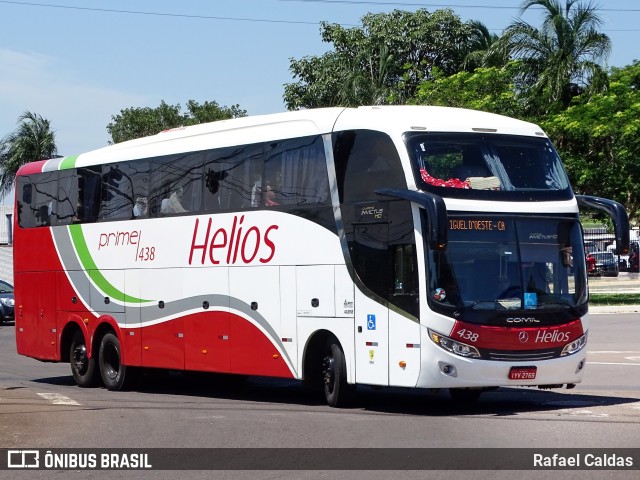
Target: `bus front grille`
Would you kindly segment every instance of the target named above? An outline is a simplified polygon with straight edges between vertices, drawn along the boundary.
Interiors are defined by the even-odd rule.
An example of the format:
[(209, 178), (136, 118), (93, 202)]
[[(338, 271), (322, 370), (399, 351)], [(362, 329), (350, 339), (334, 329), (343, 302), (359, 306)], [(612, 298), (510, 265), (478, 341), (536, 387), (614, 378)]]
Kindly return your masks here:
[(486, 360), (503, 361), (511, 361), (515, 362), (526, 361), (539, 361), (552, 359), (560, 357), (562, 349), (560, 348), (553, 349), (517, 351), (497, 351), (487, 350), (481, 351), (482, 358)]

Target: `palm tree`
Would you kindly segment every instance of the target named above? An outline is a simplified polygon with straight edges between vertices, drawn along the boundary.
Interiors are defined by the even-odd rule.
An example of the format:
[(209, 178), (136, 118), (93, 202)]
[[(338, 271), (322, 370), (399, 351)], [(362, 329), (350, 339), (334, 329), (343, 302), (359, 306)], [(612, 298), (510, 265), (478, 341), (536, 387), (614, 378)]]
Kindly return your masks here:
[(31, 112), (25, 111), (18, 119), (19, 126), (16, 130), (3, 139), (0, 143), (0, 198), (9, 192), (13, 187), (15, 180), (16, 173), (21, 166), (29, 162), (54, 157), (57, 153), (57, 148), (55, 142), (55, 135), (50, 126), (50, 122), (39, 115)]
[(488, 28), (483, 23), (476, 20), (472, 20), (466, 23), (471, 31), (469, 38), (469, 52), (466, 56), (463, 63), (463, 68), (467, 71), (471, 72), (476, 68), (481, 66), (488, 67), (501, 67), (505, 65), (508, 59), (498, 58), (495, 54), (491, 55), (489, 51), (494, 44), (498, 41), (499, 36), (490, 32)]
[(389, 103), (388, 75), (395, 57), (389, 51), (389, 47), (384, 44), (378, 47), (376, 46), (360, 50), (353, 62), (360, 68), (355, 68), (352, 64), (346, 74), (346, 78), (338, 93), (339, 105), (356, 107), (362, 105), (381, 105)]
[(602, 21), (592, 3), (577, 3), (581, 0), (566, 0), (564, 10), (558, 0), (526, 0), (521, 7), (521, 13), (532, 7), (540, 7), (545, 10), (542, 27), (538, 29), (519, 19), (511, 24), (490, 50), (494, 54), (506, 55), (515, 60), (519, 60), (523, 68), (520, 71), (522, 84), (530, 86), (532, 96), (537, 97), (543, 95), (566, 109), (574, 96), (584, 92), (599, 93), (607, 89), (607, 74), (599, 62), (607, 59), (611, 50), (611, 42), (608, 36), (597, 31)]

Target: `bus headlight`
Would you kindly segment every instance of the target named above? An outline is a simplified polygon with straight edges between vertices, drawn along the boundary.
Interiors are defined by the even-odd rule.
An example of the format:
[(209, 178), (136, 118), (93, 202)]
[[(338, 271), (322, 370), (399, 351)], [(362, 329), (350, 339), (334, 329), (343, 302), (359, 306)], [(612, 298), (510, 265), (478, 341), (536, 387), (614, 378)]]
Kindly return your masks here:
[(561, 356), (565, 356), (572, 355), (578, 352), (584, 348), (587, 342), (587, 333), (586, 333), (580, 337), (572, 342), (566, 345), (561, 353)]
[(429, 329), (428, 332), (431, 340), (443, 349), (462, 357), (471, 358), (480, 358), (480, 354), (475, 347), (457, 341), (433, 331)]

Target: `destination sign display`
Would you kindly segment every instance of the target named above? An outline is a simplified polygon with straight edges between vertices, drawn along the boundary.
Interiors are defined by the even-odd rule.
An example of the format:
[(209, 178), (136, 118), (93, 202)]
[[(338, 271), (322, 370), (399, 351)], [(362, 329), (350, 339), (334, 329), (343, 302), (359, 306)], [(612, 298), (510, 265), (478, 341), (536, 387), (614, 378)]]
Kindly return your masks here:
[(506, 231), (507, 227), (507, 223), (503, 220), (487, 219), (481, 219), (466, 218), (462, 219), (449, 219), (449, 226), (450, 230), (459, 230), (482, 231)]

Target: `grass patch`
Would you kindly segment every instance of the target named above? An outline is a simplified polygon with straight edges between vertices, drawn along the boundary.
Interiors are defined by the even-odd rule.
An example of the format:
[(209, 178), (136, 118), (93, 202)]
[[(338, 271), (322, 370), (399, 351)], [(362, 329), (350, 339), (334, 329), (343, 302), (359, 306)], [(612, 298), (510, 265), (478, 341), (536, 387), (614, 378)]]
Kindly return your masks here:
[(640, 305), (640, 293), (632, 293), (628, 294), (622, 293), (591, 293), (589, 299), (589, 303), (594, 306), (599, 305)]

